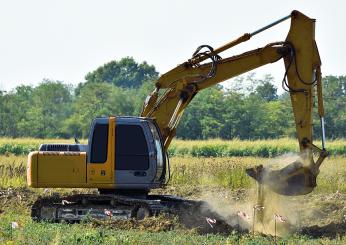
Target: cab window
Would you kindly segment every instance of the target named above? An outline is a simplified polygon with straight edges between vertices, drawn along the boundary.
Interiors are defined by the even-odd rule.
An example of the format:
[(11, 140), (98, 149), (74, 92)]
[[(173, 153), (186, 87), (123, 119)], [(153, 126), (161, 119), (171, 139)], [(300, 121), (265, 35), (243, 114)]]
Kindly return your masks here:
[(102, 163), (106, 162), (107, 158), (108, 140), (108, 124), (96, 124), (94, 127), (93, 135), (92, 139), (91, 148), (90, 155), (91, 153), (90, 162), (93, 163)]
[(118, 170), (147, 170), (149, 167), (149, 158), (148, 147), (147, 143), (142, 127), (139, 125), (116, 125), (115, 152), (116, 152), (115, 159), (115, 168)]

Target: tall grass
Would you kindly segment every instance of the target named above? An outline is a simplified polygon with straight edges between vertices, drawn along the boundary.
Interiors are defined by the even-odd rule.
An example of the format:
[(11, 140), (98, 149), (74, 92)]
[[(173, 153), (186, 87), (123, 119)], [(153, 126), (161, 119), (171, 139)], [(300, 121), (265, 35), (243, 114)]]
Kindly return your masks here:
[[(59, 224), (39, 223), (33, 222), (30, 217), (31, 196), (26, 196), (30, 200), (22, 201), (8, 199), (0, 194), (0, 210), (5, 211), (0, 216), (0, 244), (238, 244), (274, 244), (274, 238), (270, 236), (252, 235), (241, 235), (235, 232), (227, 236), (210, 234), (202, 236), (192, 231), (180, 230), (175, 230), (163, 232), (150, 232), (135, 229), (123, 230), (116, 227), (95, 227), (90, 224), (69, 224), (63, 223)], [(185, 186), (189, 189), (195, 185), (202, 187), (223, 187), (232, 189), (247, 188), (253, 187), (256, 183), (246, 175), (244, 169), (251, 166), (268, 163), (274, 159), (254, 157), (216, 157), (206, 158), (186, 156), (180, 157), (175, 156), (171, 158), (172, 179), (169, 185), (176, 186)], [(342, 193), (346, 193), (346, 157), (328, 157), (321, 168), (321, 172), (317, 180), (318, 186), (314, 193), (319, 192), (324, 194), (338, 191)], [(0, 156), (0, 189), (10, 187), (26, 187), (25, 178), (26, 156), (12, 156)], [(338, 236), (334, 239), (325, 237), (316, 239), (300, 235), (292, 235), (277, 239), (277, 244), (345, 244), (346, 236)], [(19, 227), (15, 229), (10, 229), (13, 221), (19, 222)], [(320, 205), (320, 199), (316, 199), (316, 204)]]
[(23, 156), (0, 156), (0, 187), (22, 187), (26, 186), (26, 167), (27, 157)]
[[(245, 170), (248, 167), (252, 167), (261, 164), (271, 163), (280, 161), (280, 159), (271, 159), (255, 157), (230, 157), (200, 158), (188, 156), (186, 157), (171, 157), (171, 178), (170, 185), (177, 186), (188, 185), (193, 186), (204, 186), (223, 187), (231, 189), (248, 188), (256, 184), (250, 177), (246, 175)], [(346, 191), (346, 158), (342, 157), (331, 157), (324, 162), (321, 168), (319, 177), (317, 181), (318, 185), (317, 191), (324, 192)], [(0, 188), (15, 187), (26, 187), (26, 164), (27, 158), (24, 156), (0, 156)]]
[[(207, 158), (185, 157), (173, 157), (171, 160), (172, 177), (171, 182), (172, 185), (191, 185), (218, 186), (233, 189), (255, 187), (255, 181), (245, 173), (245, 169), (249, 167), (253, 167), (261, 164), (265, 165), (271, 163), (281, 163), (280, 158), (275, 159), (271, 159), (255, 157), (225, 157)], [(320, 169), (320, 174), (318, 175), (316, 192), (346, 192), (346, 157), (330, 157), (325, 160)]]

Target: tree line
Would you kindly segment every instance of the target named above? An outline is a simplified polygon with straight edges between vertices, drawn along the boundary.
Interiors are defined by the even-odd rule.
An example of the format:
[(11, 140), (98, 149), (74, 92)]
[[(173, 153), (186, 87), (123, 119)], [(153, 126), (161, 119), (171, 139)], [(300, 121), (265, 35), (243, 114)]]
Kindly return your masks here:
[[(153, 90), (155, 80), (159, 75), (155, 67), (146, 62), (138, 63), (130, 56), (117, 61), (112, 61), (87, 74), (85, 78), (86, 82), (74, 86), (58, 81), (45, 79), (37, 86), (21, 85), (8, 92), (0, 91), (0, 136), (11, 137), (63, 138), (86, 138), (89, 133), (89, 128), (93, 118), (114, 115), (139, 115), (145, 97)], [(177, 137), (184, 139), (202, 139), (215, 138), (230, 139), (234, 138), (247, 139), (263, 139), (295, 136), (295, 129), (289, 95), (285, 93), (279, 95), (272, 76), (267, 75), (260, 79), (253, 74), (236, 78), (231, 87), (225, 88), (218, 85), (200, 92), (193, 100), (186, 110), (177, 129)], [(326, 130), (328, 138), (346, 138), (346, 76), (325, 76), (323, 80), (324, 99), (326, 115)], [(318, 116), (314, 117), (314, 130), (318, 138), (320, 130)]]

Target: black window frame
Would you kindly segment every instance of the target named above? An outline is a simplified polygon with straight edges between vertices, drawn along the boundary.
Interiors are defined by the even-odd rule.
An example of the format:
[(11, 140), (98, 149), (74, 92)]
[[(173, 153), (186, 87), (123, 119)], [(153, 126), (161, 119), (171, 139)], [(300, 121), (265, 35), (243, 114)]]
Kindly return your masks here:
[[(97, 164), (103, 164), (107, 162), (108, 156), (108, 146), (109, 128), (109, 124), (96, 123), (93, 128), (93, 132), (92, 137), (90, 148), (90, 163)], [(94, 153), (96, 152), (94, 148), (94, 144), (96, 144), (96, 140), (94, 140), (95, 134), (96, 132), (100, 138), (100, 135), (97, 129), (97, 127), (101, 127), (99, 126), (107, 128), (106, 129), (106, 131), (105, 144), (101, 145), (104, 147), (102, 148), (103, 150), (105, 146), (105, 152), (104, 150), (100, 152), (104, 152), (106, 153), (101, 156), (103, 157), (102, 159), (98, 159), (96, 158)], [(99, 143), (98, 141), (97, 143)]]

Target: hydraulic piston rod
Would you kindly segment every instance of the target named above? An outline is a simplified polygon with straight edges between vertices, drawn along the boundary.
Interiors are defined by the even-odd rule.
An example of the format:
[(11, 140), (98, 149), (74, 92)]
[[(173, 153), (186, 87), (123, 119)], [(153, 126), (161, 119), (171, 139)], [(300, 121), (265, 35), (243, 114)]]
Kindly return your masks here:
[[(218, 54), (226, 50), (239, 44), (248, 40), (253, 36), (258, 34), (282, 22), (288, 19), (293, 15), (291, 14), (290, 14), (263, 27), (251, 33), (246, 33), (238, 38), (220, 47), (215, 49), (213, 52), (214, 54)], [(193, 60), (194, 63), (198, 63), (203, 61), (209, 57), (207, 56), (200, 56), (195, 60)]]

